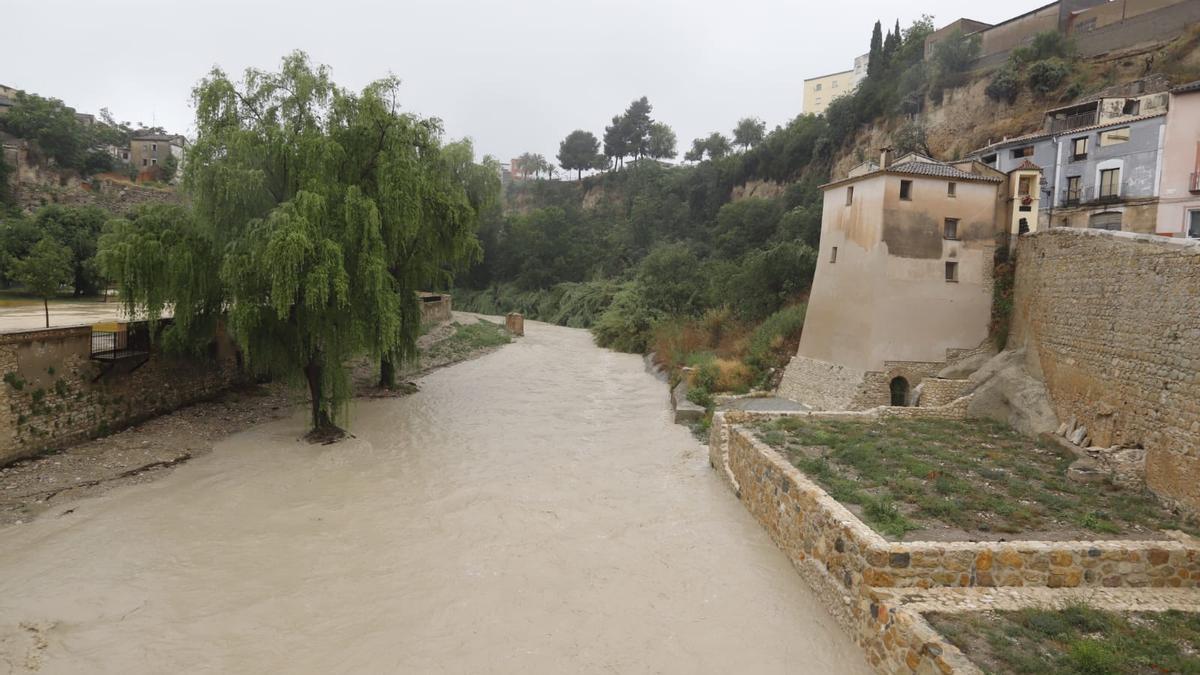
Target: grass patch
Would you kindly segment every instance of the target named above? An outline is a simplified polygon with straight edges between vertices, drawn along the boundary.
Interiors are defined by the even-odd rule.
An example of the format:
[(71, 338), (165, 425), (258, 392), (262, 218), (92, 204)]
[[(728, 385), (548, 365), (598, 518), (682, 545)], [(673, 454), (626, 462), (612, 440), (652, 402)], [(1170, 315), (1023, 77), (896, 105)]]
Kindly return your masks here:
[(1028, 609), (1018, 611), (965, 614), (930, 614), (925, 616), (935, 628), (986, 672), (1029, 674), (1057, 673), (1087, 675), (1098, 674), (1144, 674), (1173, 673), (1200, 674), (1200, 615), (1173, 611), (1158, 613), (1119, 613), (1100, 611), (1084, 605), (1075, 605), (1062, 610)]
[(912, 530), (963, 530), (996, 536), (1028, 532), (1056, 533), (1071, 538), (1094, 538), (1099, 535), (1150, 534), (1163, 529), (1181, 529), (1197, 535), (1197, 528), (1177, 517), (1150, 493), (1122, 490), (1108, 484), (1079, 484), (1066, 479), (1066, 470), (1076, 456), (1054, 444), (1028, 439), (1005, 425), (985, 420), (896, 419), (877, 421), (817, 420), (786, 416), (756, 425), (757, 437), (778, 450), (838, 500), (855, 506), (865, 521), (882, 534), (899, 539)]
[(457, 322), (451, 325), (456, 329), (451, 336), (432, 344), (422, 356), (422, 362), (440, 362), (457, 360), (475, 352), (489, 349), (510, 343), (512, 339), (504, 326), (484, 320), (471, 324), (461, 324)]

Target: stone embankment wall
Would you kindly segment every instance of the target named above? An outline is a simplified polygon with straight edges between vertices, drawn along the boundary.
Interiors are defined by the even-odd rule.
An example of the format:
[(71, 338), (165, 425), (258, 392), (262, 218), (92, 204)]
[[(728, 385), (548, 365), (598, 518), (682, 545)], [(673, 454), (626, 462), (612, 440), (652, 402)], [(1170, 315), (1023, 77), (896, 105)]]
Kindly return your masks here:
[(421, 317), (423, 325), (432, 325), (450, 321), (452, 317), (452, 297), (448, 294), (444, 294), (421, 292), (419, 296), (421, 303)]
[(60, 448), (87, 438), (103, 435), (140, 421), (215, 395), (236, 383), (241, 377), (235, 347), (227, 337), (218, 334), (207, 356), (187, 358), (167, 356), (152, 348), (148, 360), (137, 366), (141, 359), (130, 360), (102, 373), (102, 365), (90, 359), (91, 327), (84, 326), (0, 334), (0, 465), (43, 451)]
[[(1179, 541), (1013, 542), (890, 542), (876, 533), (774, 450), (755, 438), (751, 430), (740, 425), (747, 421), (784, 416), (779, 413), (721, 412), (715, 414), (710, 434), (710, 462), (819, 595), (842, 626), (866, 649), (869, 662), (881, 673), (922, 672), (979, 672), (958, 650), (944, 641), (919, 615), (887, 600), (891, 590), (905, 588), (972, 587), (1200, 587), (1200, 551)], [(892, 410), (909, 415), (936, 415), (934, 408), (898, 408), (859, 413), (789, 413), (785, 415), (840, 419), (880, 417)]]
[[(941, 406), (956, 400), (967, 387), (962, 381), (952, 380), (943, 381), (936, 377), (940, 371), (982, 354), (992, 354), (996, 351), (989, 340), (973, 348), (967, 349), (958, 348), (946, 350), (946, 360), (938, 362), (886, 361), (883, 370), (863, 372), (843, 365), (824, 362), (796, 354), (788, 363), (778, 389), (778, 395), (804, 404), (815, 410), (831, 411), (844, 410), (861, 411), (891, 404), (891, 380), (902, 376), (908, 383), (910, 391), (924, 383), (920, 406)], [(931, 403), (924, 398), (931, 395)]]
[(1018, 243), (1014, 311), (1008, 348), (1026, 347), (1031, 369), (1042, 374), (1058, 417), (1086, 427), (1092, 446), (1142, 448), (1146, 450), (1146, 483), (1156, 494), (1195, 511), (1200, 511), (1200, 241), (1103, 231), (1056, 228), (1022, 237)]

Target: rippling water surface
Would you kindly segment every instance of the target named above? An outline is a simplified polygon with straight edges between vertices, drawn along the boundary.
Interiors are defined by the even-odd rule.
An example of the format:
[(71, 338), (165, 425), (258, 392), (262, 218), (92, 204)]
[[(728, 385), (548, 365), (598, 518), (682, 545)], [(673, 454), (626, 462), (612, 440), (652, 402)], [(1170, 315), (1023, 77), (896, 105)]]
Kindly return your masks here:
[(59, 673), (299, 673), (866, 673), (865, 660), (707, 463), (705, 450), (684, 428), (670, 424), (665, 386), (643, 371), (640, 358), (597, 349), (586, 332), (529, 322), (526, 337), (494, 354), (428, 375), (414, 397), (356, 402), (351, 427), (357, 439), (326, 447), (301, 444), (302, 416), (233, 436), (212, 453), (154, 483), (123, 488), (77, 503), (66, 517), (54, 510), (33, 523), (0, 530), (0, 671)]

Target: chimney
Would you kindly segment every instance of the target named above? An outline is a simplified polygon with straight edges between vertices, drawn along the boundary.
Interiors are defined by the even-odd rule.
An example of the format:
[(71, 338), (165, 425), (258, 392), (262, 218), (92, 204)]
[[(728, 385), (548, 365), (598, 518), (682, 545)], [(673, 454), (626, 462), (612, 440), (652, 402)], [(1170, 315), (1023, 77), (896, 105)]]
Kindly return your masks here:
[(890, 147), (882, 147), (879, 165), (881, 170), (886, 170), (891, 166), (893, 149)]

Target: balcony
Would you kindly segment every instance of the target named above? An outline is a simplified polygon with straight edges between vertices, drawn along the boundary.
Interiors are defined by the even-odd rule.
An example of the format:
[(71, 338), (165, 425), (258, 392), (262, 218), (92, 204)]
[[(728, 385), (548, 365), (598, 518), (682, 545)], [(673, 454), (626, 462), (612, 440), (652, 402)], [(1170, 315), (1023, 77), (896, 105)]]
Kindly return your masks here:
[(1096, 124), (1097, 117), (1097, 113), (1094, 109), (1090, 111), (1051, 120), (1049, 132), (1053, 133), (1059, 133)]
[(1104, 191), (1099, 192), (1092, 186), (1083, 187), (1076, 189), (1064, 189), (1061, 194), (1060, 205), (1066, 207), (1086, 205), (1100, 205), (1118, 203), (1126, 200), (1127, 185), (1122, 185), (1122, 189), (1118, 192)]

